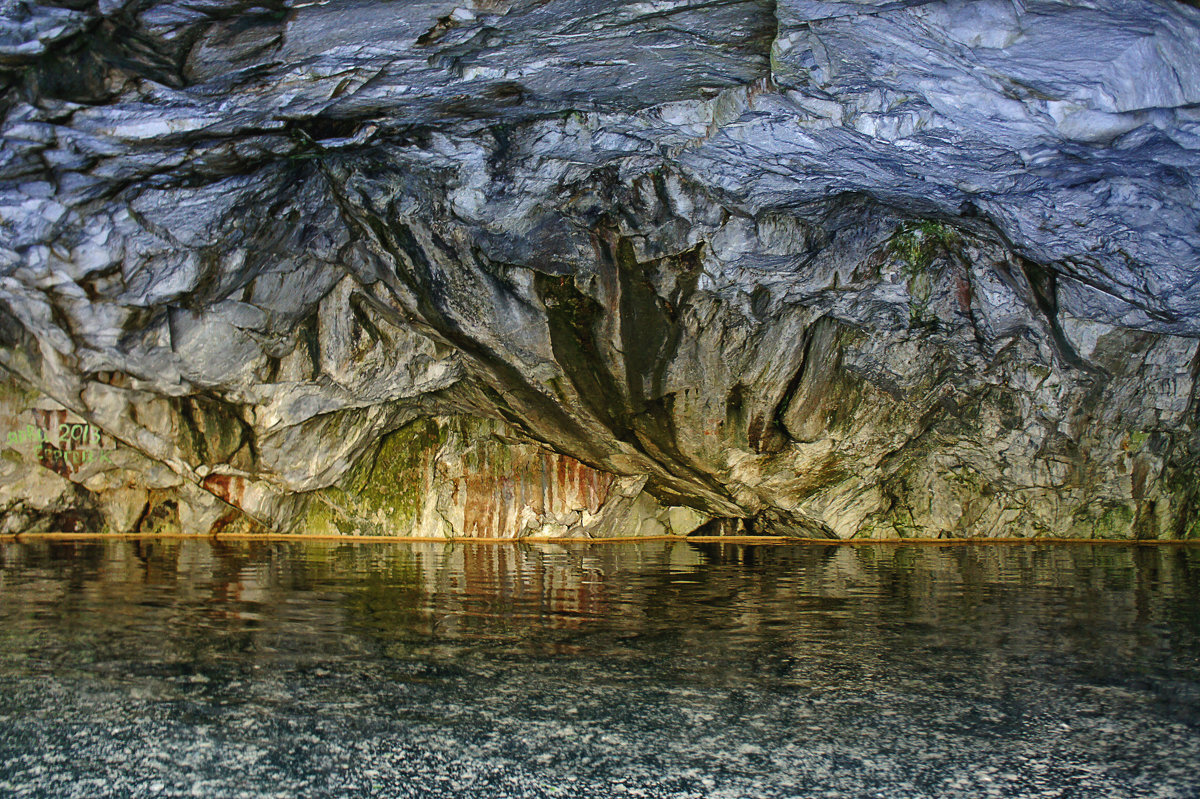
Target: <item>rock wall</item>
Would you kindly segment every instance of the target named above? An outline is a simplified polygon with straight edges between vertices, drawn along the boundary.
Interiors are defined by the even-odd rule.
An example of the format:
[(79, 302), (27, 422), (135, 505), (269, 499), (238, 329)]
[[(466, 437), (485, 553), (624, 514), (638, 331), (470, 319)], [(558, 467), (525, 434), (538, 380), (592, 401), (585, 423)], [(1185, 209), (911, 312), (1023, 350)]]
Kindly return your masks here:
[(1196, 386), (1200, 301), (1200, 9), (1180, 2), (902, 2), (505, 0), (317, 3), (85, 1), (0, 4), (0, 364), (11, 376), (13, 432), (37, 402), (88, 425), (125, 460), (46, 469), (43, 455), (8, 447), (0, 489), (7, 529), (70, 525), (117, 529), (274, 530), (489, 537), (745, 531), (817, 536), (1018, 536), (1187, 537), (1200, 533)]
[(601, 538), (629, 536), (686, 535), (709, 521), (709, 517), (690, 508), (662, 506), (643, 491), (645, 475), (619, 478), (515, 436), (503, 423), (469, 417), (420, 418), (383, 437), (375, 449), (360, 459), (339, 486), (313, 492), (302, 529), (317, 534), (382, 534), (423, 538), (464, 537), (485, 539), (522, 537)]

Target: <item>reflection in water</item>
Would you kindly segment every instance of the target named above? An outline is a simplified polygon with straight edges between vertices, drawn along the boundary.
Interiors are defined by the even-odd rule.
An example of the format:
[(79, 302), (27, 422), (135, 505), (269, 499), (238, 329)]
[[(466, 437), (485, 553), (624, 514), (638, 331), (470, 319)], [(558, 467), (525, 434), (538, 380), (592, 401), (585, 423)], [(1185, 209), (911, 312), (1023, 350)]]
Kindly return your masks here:
[(1200, 791), (1200, 549), (1113, 546), (755, 546), (652, 543), (589, 547), (159, 541), (0, 544), (0, 796), (687, 796), (691, 797), (868, 796), (1192, 797)]

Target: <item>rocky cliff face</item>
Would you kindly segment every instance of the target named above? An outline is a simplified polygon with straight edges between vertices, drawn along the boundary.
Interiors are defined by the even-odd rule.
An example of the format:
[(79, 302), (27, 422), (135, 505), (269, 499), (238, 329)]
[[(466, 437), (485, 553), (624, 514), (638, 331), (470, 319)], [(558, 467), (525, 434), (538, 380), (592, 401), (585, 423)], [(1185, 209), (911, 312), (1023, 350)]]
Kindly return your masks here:
[(1191, 536), (1200, 532), (1196, 382), (1200, 359), (1200, 8), (1171, 0), (903, 2), (512, 0), (189, 0), (3, 0), (0, 27), (0, 363), (11, 376), (0, 411), (8, 426), (0, 479), (4, 530), (73, 527), (204, 531), (242, 529), (492, 536), (755, 531), (817, 536)]

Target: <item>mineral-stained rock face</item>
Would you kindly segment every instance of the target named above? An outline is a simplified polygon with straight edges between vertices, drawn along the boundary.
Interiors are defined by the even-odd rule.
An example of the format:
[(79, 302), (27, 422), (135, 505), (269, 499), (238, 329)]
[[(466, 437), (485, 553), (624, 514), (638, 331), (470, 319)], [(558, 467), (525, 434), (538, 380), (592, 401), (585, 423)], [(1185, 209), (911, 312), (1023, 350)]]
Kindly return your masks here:
[[(245, 529), (489, 537), (755, 531), (814, 536), (1188, 536), (1200, 533), (1196, 389), (1200, 294), (1200, 8), (1171, 0), (899, 2), (515, 0), (297, 1), (0, 0), (0, 363), (12, 375), (1, 398), (0, 529), (230, 530)], [(62, 442), (75, 424), (95, 438)]]

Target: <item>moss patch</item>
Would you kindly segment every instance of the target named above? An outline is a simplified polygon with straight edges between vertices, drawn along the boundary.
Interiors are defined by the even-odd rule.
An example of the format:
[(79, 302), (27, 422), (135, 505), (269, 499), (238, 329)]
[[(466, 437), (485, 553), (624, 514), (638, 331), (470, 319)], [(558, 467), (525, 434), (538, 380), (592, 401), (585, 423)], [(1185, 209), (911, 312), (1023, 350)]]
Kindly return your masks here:
[[(215, 398), (199, 395), (173, 401), (179, 420), (179, 447), (189, 462), (210, 465), (230, 463), (240, 468), (249, 469), (253, 467), (253, 434), (246, 422), (239, 416), (236, 406)], [(240, 456), (235, 460), (235, 453)]]
[(1104, 508), (1103, 512), (1095, 519), (1093, 527), (1095, 538), (1125, 538), (1130, 537), (1130, 533), (1135, 517), (1134, 511), (1126, 505), (1120, 504), (1113, 504)]
[(1181, 447), (1170, 456), (1168, 463), (1167, 477), (1165, 482), (1167, 490), (1172, 497), (1172, 503), (1176, 510), (1169, 535), (1176, 538), (1195, 539), (1200, 538), (1200, 452), (1195, 451), (1197, 444), (1193, 443), (1191, 447)]
[(910, 295), (910, 325), (916, 327), (927, 327), (936, 326), (936, 320), (928, 313), (932, 293), (933, 275), (929, 272), (935, 259), (941, 253), (948, 252), (958, 244), (959, 238), (954, 229), (943, 223), (933, 220), (918, 220), (903, 223), (898, 226), (887, 246), (888, 252), (899, 260), (908, 283)]
[(24, 382), (6, 370), (0, 367), (0, 402), (9, 403), (14, 408), (25, 409), (31, 407), (38, 398), (40, 394)]
[(947, 251), (957, 244), (959, 240), (958, 234), (949, 225), (933, 220), (921, 220), (902, 223), (897, 228), (888, 245), (889, 252), (899, 258), (905, 266), (906, 275), (911, 278), (928, 271), (938, 253)]
[(395, 535), (406, 532), (419, 517), (427, 497), (430, 465), (433, 455), (445, 439), (445, 432), (433, 419), (421, 419), (412, 422), (383, 437), (371, 452), (359, 460), (339, 486), (317, 491), (310, 499), (306, 520), (307, 531), (315, 533)]

